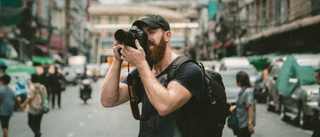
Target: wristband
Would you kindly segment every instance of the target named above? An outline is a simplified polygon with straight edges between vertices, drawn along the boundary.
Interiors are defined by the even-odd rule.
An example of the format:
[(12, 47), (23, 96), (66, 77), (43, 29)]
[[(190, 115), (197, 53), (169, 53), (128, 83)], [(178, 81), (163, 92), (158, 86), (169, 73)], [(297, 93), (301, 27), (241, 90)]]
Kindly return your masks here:
[(253, 124), (253, 123), (254, 122), (250, 121), (249, 120), (248, 125)]

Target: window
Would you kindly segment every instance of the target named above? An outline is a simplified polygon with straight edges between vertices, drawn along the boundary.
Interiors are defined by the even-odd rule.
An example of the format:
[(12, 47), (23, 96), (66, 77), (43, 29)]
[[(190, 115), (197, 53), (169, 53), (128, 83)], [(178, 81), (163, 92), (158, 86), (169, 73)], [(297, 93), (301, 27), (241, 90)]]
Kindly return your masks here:
[(139, 20), (139, 17), (137, 16), (131, 16), (130, 19), (130, 23), (132, 23), (137, 20)]
[(109, 24), (118, 24), (118, 17), (116, 16), (110, 16), (109, 19)]
[(91, 24), (94, 25), (95, 18), (93, 16), (91, 19)]
[(97, 17), (96, 20), (96, 24), (100, 24), (100, 17)]
[(113, 20), (113, 19), (110, 15), (109, 20), (109, 24), (112, 24)]
[(100, 17), (92, 17), (91, 19), (91, 23), (92, 25), (96, 24), (100, 24)]
[(114, 17), (114, 23), (117, 24), (118, 24), (118, 17)]

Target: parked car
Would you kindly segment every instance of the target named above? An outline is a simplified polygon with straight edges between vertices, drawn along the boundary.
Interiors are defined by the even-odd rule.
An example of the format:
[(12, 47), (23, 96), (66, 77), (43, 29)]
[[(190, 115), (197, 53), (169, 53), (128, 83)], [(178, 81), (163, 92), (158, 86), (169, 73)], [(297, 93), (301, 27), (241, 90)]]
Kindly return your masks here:
[(69, 65), (68, 67), (72, 68), (77, 75), (79, 76), (84, 73), (85, 65)]
[(247, 58), (243, 57), (226, 57), (222, 59), (221, 62), (220, 70), (228, 70), (226, 69), (230, 66), (245, 66), (250, 65), (250, 61)]
[(307, 128), (310, 124), (310, 120), (312, 116), (314, 111), (317, 107), (317, 94), (318, 96), (319, 85), (316, 85), (314, 79), (315, 70), (320, 68), (320, 54), (316, 55), (298, 55), (288, 56), (286, 61), (283, 64), (276, 81), (276, 87), (279, 91), (278, 101), (280, 108), (280, 116), (283, 121), (289, 120), (293, 120), (303, 128)]
[(63, 75), (64, 75), (66, 83), (74, 83), (72, 84), (76, 85), (78, 84), (78, 80), (79, 78), (74, 69), (70, 67), (64, 67), (61, 72), (62, 74)]
[(203, 65), (205, 68), (206, 69), (212, 70), (213, 65), (214, 67), (214, 71), (218, 72), (220, 68), (221, 64), (219, 61), (200, 61)]
[(236, 97), (237, 97), (239, 92), (241, 89), (241, 88), (237, 86), (236, 81), (236, 72), (228, 72), (224, 71), (223, 73), (223, 71), (218, 73), (221, 75), (223, 83), (224, 83), (226, 93), (227, 97), (227, 102), (230, 103), (235, 103), (236, 101)]
[[(11, 79), (9, 84), (8, 85), (15, 93), (18, 98), (22, 104), (23, 101), (27, 98), (28, 89), (29, 91), (31, 83), (30, 81), (31, 77), (29, 73), (25, 72), (14, 72), (10, 73), (6, 73), (10, 76)], [(19, 109), (19, 106), (17, 102), (15, 102), (14, 109), (15, 111)]]
[(254, 85), (254, 83), (259, 75), (257, 70), (253, 65), (249, 64), (245, 65), (229, 65), (221, 68), (219, 72), (225, 71), (236, 72), (242, 71), (246, 72), (249, 76), (251, 85)]

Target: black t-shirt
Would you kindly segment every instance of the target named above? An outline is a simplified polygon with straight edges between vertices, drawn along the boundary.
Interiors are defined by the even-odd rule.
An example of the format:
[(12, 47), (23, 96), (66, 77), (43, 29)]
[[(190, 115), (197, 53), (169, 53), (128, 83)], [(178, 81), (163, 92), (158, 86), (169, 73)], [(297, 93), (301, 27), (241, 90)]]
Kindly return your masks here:
[[(168, 115), (164, 116), (160, 116), (156, 110), (152, 112), (151, 117), (146, 121), (140, 121), (140, 136), (161, 137), (165, 136), (167, 137), (178, 136), (182, 136), (180, 128), (178, 124), (179, 123), (178, 119), (182, 117), (186, 118), (182, 112), (181, 114), (182, 109), (180, 108), (172, 113)], [(190, 91), (193, 96), (183, 107), (190, 107), (195, 105), (188, 105), (192, 104), (201, 98), (204, 87), (203, 84), (203, 75), (202, 71), (198, 65), (192, 62), (186, 63), (179, 67), (176, 73), (176, 77), (172, 80), (179, 83), (183, 86)], [(137, 69), (135, 69), (130, 73), (134, 79), (134, 85), (137, 97), (141, 97), (141, 92), (143, 88), (143, 85), (141, 80)], [(150, 110), (152, 105), (146, 96), (142, 101), (142, 116), (148, 114)], [(167, 85), (167, 74), (170, 66), (167, 68), (156, 77), (159, 82), (163, 85)], [(127, 83), (127, 78), (125, 78), (121, 83)], [(181, 119), (187, 121), (189, 119)]]
[(44, 85), (47, 89), (47, 90), (52, 88), (53, 84), (52, 86), (53, 80), (52, 74), (51, 74), (47, 72), (48, 73), (42, 73), (40, 76), (40, 83)]

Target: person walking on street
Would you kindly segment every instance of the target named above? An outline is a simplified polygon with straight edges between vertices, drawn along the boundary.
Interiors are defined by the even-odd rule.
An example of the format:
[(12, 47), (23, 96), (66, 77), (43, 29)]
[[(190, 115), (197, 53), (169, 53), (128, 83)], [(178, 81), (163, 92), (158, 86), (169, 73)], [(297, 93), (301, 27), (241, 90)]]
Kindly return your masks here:
[[(312, 137), (320, 137), (320, 89), (319, 87), (318, 97), (317, 99), (318, 103), (317, 108), (314, 113), (314, 115), (312, 119), (312, 121), (314, 124), (313, 129), (314, 127)], [(317, 69), (315, 75), (315, 81), (319, 86), (320, 84), (320, 69)]]
[[(202, 71), (198, 65), (192, 62), (186, 63), (177, 69), (175, 78), (171, 81), (167, 81), (167, 77), (168, 69), (173, 61), (179, 56), (171, 50), (169, 42), (172, 36), (169, 24), (161, 15), (148, 14), (141, 19), (134, 22), (133, 25), (142, 30), (148, 35), (147, 45), (143, 48), (137, 39), (135, 41), (136, 48), (114, 41), (113, 45), (114, 57), (115, 58), (104, 81), (101, 91), (101, 104), (106, 108), (114, 107), (129, 101), (129, 92), (127, 82), (132, 75), (136, 95), (142, 103), (142, 112), (141, 116), (148, 116), (149, 118), (144, 121), (140, 121), (140, 127), (139, 136), (143, 137), (148, 136), (154, 137), (159, 136), (171, 137), (176, 136), (188, 136), (190, 130), (183, 128), (181, 123), (191, 123), (189, 118), (187, 118), (186, 113), (183, 113), (182, 108), (186, 108), (193, 111), (204, 90), (204, 77)], [(120, 71), (123, 61), (126, 61), (136, 67), (119, 85), (120, 76)], [(148, 52), (143, 51), (145, 47)], [(120, 53), (117, 51), (121, 49)]]
[(254, 133), (255, 117), (255, 104), (253, 94), (251, 89), (249, 88), (251, 87), (249, 78), (248, 74), (243, 71), (241, 71), (236, 74), (236, 80), (237, 86), (241, 88), (236, 100), (237, 104), (236, 106), (231, 106), (231, 112), (236, 111), (236, 115), (238, 123), (238, 131), (237, 136), (240, 137), (250, 137), (252, 136), (250, 135)]
[(20, 100), (15, 95), (14, 91), (8, 87), (8, 83), (9, 84), (11, 79), (9, 75), (5, 74), (0, 78), (0, 81), (2, 85), (0, 88), (0, 117), (1, 125), (3, 132), (3, 137), (8, 137), (8, 127), (10, 118), (13, 114), (14, 100), (20, 105)]
[(80, 84), (82, 80), (86, 79), (91, 78), (91, 77), (87, 75), (87, 68), (84, 68), (84, 72), (79, 76), (79, 82)]
[(61, 86), (64, 79), (64, 76), (58, 71), (59, 67), (57, 66), (55, 66), (54, 69), (54, 74), (52, 74), (53, 83), (52, 84), (52, 108), (56, 107), (55, 106), (55, 98), (57, 94), (57, 102), (59, 109), (61, 106), (61, 94), (62, 90)]
[(48, 70), (49, 70), (49, 66), (48, 65), (44, 65), (43, 67), (43, 71), (44, 71), (40, 76), (40, 84), (42, 84), (46, 87), (48, 94), (48, 100), (50, 100), (50, 94), (51, 94), (53, 79), (52, 81), (53, 77), (52, 79), (52, 74), (50, 74)]
[(35, 136), (36, 137), (40, 137), (41, 135), (40, 129), (41, 125), (41, 122), (43, 114), (41, 105), (42, 101), (41, 93), (43, 92), (47, 94), (47, 91), (44, 85), (40, 84), (39, 81), (40, 79), (38, 74), (32, 74), (31, 77), (31, 81), (32, 83), (28, 92), (27, 99), (21, 104), (20, 108), (24, 108), (26, 105), (26, 110), (28, 113), (28, 124), (32, 131), (34, 132)]

